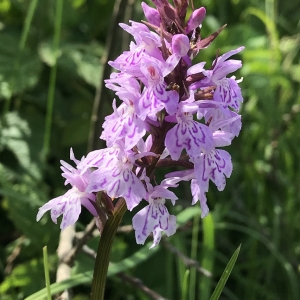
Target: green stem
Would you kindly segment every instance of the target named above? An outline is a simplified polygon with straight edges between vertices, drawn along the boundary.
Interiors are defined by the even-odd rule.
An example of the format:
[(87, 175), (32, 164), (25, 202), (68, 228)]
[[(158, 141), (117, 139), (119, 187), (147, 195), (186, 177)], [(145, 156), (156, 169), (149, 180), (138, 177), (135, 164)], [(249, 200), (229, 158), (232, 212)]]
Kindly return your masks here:
[(38, 2), (38, 0), (31, 0), (26, 16), (24, 23), (24, 26), (22, 32), (21, 38), (19, 42), (19, 48), (21, 51), (22, 52), (24, 50), (25, 46), (29, 33), (30, 29), (34, 14), (36, 10)]
[[(202, 267), (212, 273), (213, 273), (214, 260), (215, 242), (215, 225), (213, 216), (214, 215), (210, 214), (202, 220), (203, 224), (203, 246), (204, 248), (202, 261), (201, 263)], [(200, 295), (199, 299), (204, 299), (202, 300), (210, 299), (212, 284), (212, 278), (204, 276), (200, 282)]]
[(113, 216), (112, 216), (107, 220), (102, 233), (99, 244), (97, 254), (94, 271), (92, 286), (91, 296), (91, 300), (100, 300), (104, 299), (105, 286), (109, 262), (110, 254), (112, 246), (113, 241), (118, 227), (121, 221), (123, 216), (127, 210), (125, 201), (122, 197), (116, 205)]
[(47, 99), (47, 109), (45, 125), (44, 144), (43, 142), (42, 158), (44, 159), (47, 155), (49, 150), (51, 133), (54, 99), (56, 81), (57, 67), (57, 62), (59, 49), (59, 45), (61, 28), (62, 20), (63, 4), (64, 0), (57, 0), (56, 3), (55, 21), (55, 25), (53, 43), (53, 48), (55, 59), (55, 64), (51, 67), (50, 76), (50, 80)]
[[(198, 241), (199, 228), (200, 218), (200, 214), (196, 215), (195, 215), (193, 224), (192, 235), (191, 254), (191, 259), (197, 261)], [(196, 283), (197, 275), (196, 270), (195, 268), (191, 268), (190, 276), (189, 293), (189, 299), (192, 300), (196, 299), (196, 293), (197, 287)]]
[(47, 300), (51, 300), (51, 294), (50, 283), (49, 268), (48, 257), (47, 250), (47, 246), (43, 247), (43, 254), (44, 268), (45, 278), (47, 293)]

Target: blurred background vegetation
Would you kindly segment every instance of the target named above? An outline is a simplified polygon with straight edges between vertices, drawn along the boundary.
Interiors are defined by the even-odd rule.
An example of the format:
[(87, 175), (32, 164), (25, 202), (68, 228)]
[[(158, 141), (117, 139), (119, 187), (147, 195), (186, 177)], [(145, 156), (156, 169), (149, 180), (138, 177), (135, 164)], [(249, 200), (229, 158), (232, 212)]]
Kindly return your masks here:
[[(180, 214), (181, 230), (154, 251), (136, 245), (133, 231), (117, 233), (112, 255), (116, 273), (120, 271), (120, 263), (129, 257), (123, 274), (139, 278), (154, 291), (169, 299), (209, 299), (213, 289), (234, 250), (242, 243), (241, 253), (220, 299), (271, 299), (300, 299), (300, 191), (300, 54), (300, 1), (252, 0), (194, 0), (195, 7), (206, 6), (207, 16), (203, 24), (202, 33), (205, 37), (226, 23), (227, 27), (210, 46), (198, 55), (199, 62), (205, 60), (210, 65), (219, 48), (221, 54), (244, 44), (246, 48), (240, 55), (244, 66), (236, 78), (243, 77), (242, 88), (245, 101), (242, 110), (243, 127), (240, 135), (229, 148), (235, 169), (224, 191), (220, 193), (211, 185), (207, 200), (212, 213), (202, 221), (199, 217), (199, 207), (189, 208), (191, 197), (188, 187), (182, 186), (179, 192), (180, 200), (178, 206), (169, 209), (175, 214)], [(0, 0), (0, 299), (23, 299), (44, 287), (42, 247), (48, 245), (51, 283), (55, 282), (57, 263), (56, 251), (60, 232), (59, 226), (52, 223), (49, 214), (36, 224), (37, 209), (50, 199), (66, 192), (60, 173), (59, 160), (69, 161), (69, 148), (73, 147), (76, 157), (80, 158), (90, 149), (102, 146), (98, 141), (103, 116), (111, 112), (112, 94), (102, 89), (102, 78), (108, 78), (110, 70), (105, 63), (109, 59), (113, 59), (128, 47), (129, 37), (118, 29), (117, 21), (142, 20), (140, 1), (120, 0), (121, 9), (113, 11), (115, 1), (109, 0)], [(81, 253), (76, 258), (73, 275), (82, 275), (83, 280), (72, 284), (74, 299), (89, 299), (91, 275), (93, 260)], [(110, 275), (107, 285), (107, 299), (149, 299), (134, 285), (123, 282), (124, 276)], [(186, 266), (181, 258), (170, 251), (170, 247), (199, 262), (199, 265), (213, 273), (211, 279), (197, 272), (194, 267)], [(81, 232), (92, 217), (84, 210), (76, 227), (77, 232)], [(134, 212), (126, 214), (122, 225), (130, 225)], [(98, 237), (89, 240), (89, 247), (96, 249)], [(92, 111), (100, 116), (98, 122), (91, 122)], [(100, 95), (100, 107), (93, 105)]]

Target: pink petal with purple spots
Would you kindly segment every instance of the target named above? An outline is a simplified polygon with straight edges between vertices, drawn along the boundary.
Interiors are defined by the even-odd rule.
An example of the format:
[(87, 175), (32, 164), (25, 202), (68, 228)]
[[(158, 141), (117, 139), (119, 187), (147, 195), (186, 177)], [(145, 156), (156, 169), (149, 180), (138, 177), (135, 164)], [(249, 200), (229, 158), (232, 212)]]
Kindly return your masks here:
[(175, 233), (176, 229), (176, 216), (170, 216), (168, 211), (164, 204), (165, 200), (163, 199), (156, 200), (152, 199), (148, 205), (137, 213), (133, 218), (133, 227), (135, 231), (136, 240), (138, 244), (143, 244), (152, 231), (154, 235), (154, 241), (151, 248), (155, 246), (159, 243), (161, 236), (161, 232), (164, 231), (169, 236)]
[(207, 205), (207, 201), (206, 194), (203, 192), (201, 190), (196, 179), (192, 179), (191, 184), (191, 190), (193, 198), (192, 205), (193, 205), (199, 201), (200, 202), (201, 212), (201, 218), (203, 218), (207, 216), (209, 212), (209, 209)]
[(244, 102), (243, 101), (243, 98), (241, 92), (241, 90), (237, 83), (234, 76), (230, 78), (225, 78), (219, 81), (216, 89), (214, 95), (214, 100), (217, 101), (221, 102), (225, 105), (231, 107), (238, 112), (240, 108), (240, 103)]
[(51, 200), (42, 206), (39, 210), (36, 218), (38, 222), (44, 214), (49, 210), (51, 210), (51, 217), (52, 221), (56, 224), (59, 216), (63, 215), (63, 217), (60, 227), (63, 231), (67, 226), (74, 224), (78, 219), (81, 212), (82, 201), (94, 216), (97, 214), (93, 208), (87, 204), (87, 201), (95, 201), (95, 195), (90, 193), (83, 193), (79, 191), (76, 187), (74, 187), (69, 190), (62, 196), (60, 196)]
[(111, 169), (99, 169), (93, 172), (90, 181), (87, 191), (92, 192), (104, 191), (112, 198), (124, 197), (126, 203), (129, 210), (131, 210), (138, 205), (141, 200), (146, 197), (146, 191), (144, 186), (134, 173), (129, 169), (123, 167), (120, 163)]
[(191, 120), (183, 121), (176, 125), (167, 133), (165, 141), (165, 145), (169, 152), (173, 160), (179, 160), (182, 150), (185, 149), (190, 156), (195, 156), (200, 154), (202, 149), (208, 151), (213, 148), (213, 142), (212, 133), (209, 128), (205, 125), (198, 122)]
[(209, 179), (213, 181), (217, 187), (219, 191), (224, 190), (226, 184), (226, 180), (225, 175), (228, 179), (230, 177), (232, 170), (232, 166), (231, 157), (229, 153), (224, 150), (218, 149), (214, 149), (207, 153), (203, 154), (199, 157), (194, 160), (195, 176), (198, 182), (200, 188), (203, 192), (207, 192), (209, 184)]
[(137, 143), (145, 134), (148, 127), (147, 123), (138, 118), (135, 111), (133, 106), (127, 106), (124, 102), (113, 114), (107, 117), (103, 125), (104, 129), (100, 137), (101, 138), (107, 141), (108, 146), (113, 146), (116, 141), (124, 139), (124, 149), (128, 150), (134, 147)]

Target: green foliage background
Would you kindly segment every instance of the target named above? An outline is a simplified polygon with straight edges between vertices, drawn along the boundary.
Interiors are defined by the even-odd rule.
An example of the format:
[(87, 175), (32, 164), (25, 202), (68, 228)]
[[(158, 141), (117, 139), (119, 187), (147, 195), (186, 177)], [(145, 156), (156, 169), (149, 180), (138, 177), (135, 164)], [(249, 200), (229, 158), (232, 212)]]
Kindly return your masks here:
[[(162, 246), (154, 251), (145, 250), (144, 260), (140, 261), (134, 254), (144, 248), (135, 244), (133, 232), (117, 234), (111, 261), (118, 263), (129, 257), (131, 263), (125, 267), (127, 273), (139, 278), (152, 289), (168, 299), (209, 299), (214, 287), (234, 250), (243, 243), (238, 260), (222, 295), (221, 299), (296, 299), (300, 299), (299, 281), (300, 234), (300, 151), (300, 54), (300, 9), (298, 1), (252, 0), (194, 0), (195, 6), (206, 6), (207, 15), (202, 28), (203, 36), (208, 35), (227, 22), (227, 27), (210, 47), (199, 54), (199, 60), (211, 63), (218, 49), (223, 53), (244, 44), (246, 48), (241, 54), (244, 66), (237, 76), (245, 78), (241, 84), (245, 101), (242, 108), (243, 126), (241, 134), (229, 148), (235, 168), (225, 190), (220, 193), (212, 185), (207, 199), (212, 213), (204, 220), (199, 219), (199, 207), (187, 210), (192, 199), (187, 187), (181, 186), (179, 205), (172, 209), (175, 214), (184, 214), (183, 221), (186, 225), (168, 241), (187, 256), (198, 261), (200, 265), (213, 273), (212, 279), (195, 273), (195, 269), (186, 267), (180, 259)], [(56, 1), (16, 0), (0, 0), (0, 268), (0, 299), (23, 299), (44, 287), (42, 249), (44, 245), (48, 246), (51, 281), (55, 283), (55, 273), (57, 265), (56, 252), (60, 227), (52, 223), (48, 214), (37, 224), (35, 219), (38, 208), (50, 199), (65, 192), (59, 168), (59, 159), (69, 161), (69, 150), (72, 146), (78, 158), (87, 153), (90, 122), (96, 90), (106, 75), (101, 60), (106, 53), (105, 44), (111, 23), (114, 0), (64, 0), (59, 48), (57, 53), (53, 47), (53, 39), (58, 20), (55, 14)], [(111, 272), (107, 285), (107, 299), (148, 299), (145, 295), (113, 274), (118, 273), (118, 264), (115, 273)], [(81, 254), (77, 258), (73, 276), (92, 270), (93, 261)], [(111, 50), (117, 56), (128, 42), (118, 29), (114, 31)], [(90, 290), (89, 279), (74, 287), (74, 299), (88, 299)], [(54, 102), (51, 132), (45, 128), (45, 122), (52, 89)], [(101, 103), (104, 115), (109, 113), (113, 95), (108, 93)], [(140, 1), (135, 1), (131, 18), (138, 21), (142, 19)], [(82, 230), (92, 217), (83, 211), (76, 230)], [(55, 90), (50, 78), (58, 56)], [(129, 224), (133, 214), (127, 213), (122, 225)], [(94, 239), (90, 241), (90, 247), (95, 248), (98, 242)], [(48, 147), (47, 134), (52, 136)]]

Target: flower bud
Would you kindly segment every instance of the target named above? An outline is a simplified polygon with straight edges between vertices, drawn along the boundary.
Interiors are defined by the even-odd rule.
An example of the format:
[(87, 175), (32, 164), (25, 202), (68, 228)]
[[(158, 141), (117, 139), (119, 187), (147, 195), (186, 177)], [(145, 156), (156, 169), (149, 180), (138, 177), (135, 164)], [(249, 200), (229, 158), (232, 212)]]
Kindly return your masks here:
[(200, 8), (195, 10), (191, 15), (188, 21), (187, 22), (185, 30), (187, 34), (191, 32), (193, 30), (200, 25), (205, 17), (206, 13), (206, 9), (203, 7)]
[(157, 10), (149, 6), (144, 2), (142, 2), (141, 5), (143, 10), (146, 17), (149, 22), (150, 23), (158, 27), (160, 26), (160, 22), (161, 22), (160, 16)]

